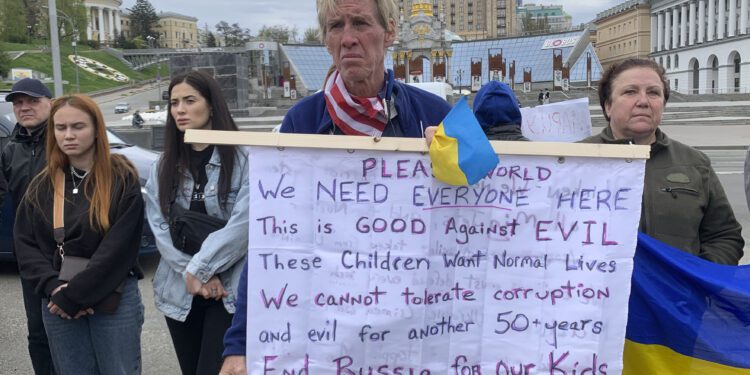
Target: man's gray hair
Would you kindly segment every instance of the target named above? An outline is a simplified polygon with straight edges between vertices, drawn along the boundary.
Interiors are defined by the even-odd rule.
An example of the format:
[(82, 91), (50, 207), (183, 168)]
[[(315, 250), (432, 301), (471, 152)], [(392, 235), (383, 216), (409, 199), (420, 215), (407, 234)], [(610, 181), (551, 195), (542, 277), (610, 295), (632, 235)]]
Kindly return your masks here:
[[(376, 8), (378, 12), (378, 20), (381, 26), (387, 31), (391, 31), (395, 34), (399, 19), (398, 8), (394, 0), (367, 0), (376, 2)], [(319, 26), (319, 34), (323, 42), (325, 42), (326, 34), (327, 17), (329, 13), (333, 13), (337, 7), (338, 0), (316, 0), (317, 4), (317, 10)], [(390, 21), (393, 21), (393, 30), (388, 29)]]

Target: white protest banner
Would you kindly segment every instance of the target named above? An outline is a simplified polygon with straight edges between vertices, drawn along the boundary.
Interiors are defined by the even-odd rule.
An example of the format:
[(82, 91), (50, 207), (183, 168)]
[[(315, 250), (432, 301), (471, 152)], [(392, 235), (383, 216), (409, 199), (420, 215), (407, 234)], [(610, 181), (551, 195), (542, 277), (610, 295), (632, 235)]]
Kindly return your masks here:
[(445, 185), (431, 178), (430, 161), (424, 153), (406, 152), (260, 147), (253, 146), (250, 153), (251, 178), (248, 291), (247, 360), (248, 374), (568, 374), (616, 374), (621, 371), (632, 263), (640, 211), (645, 160), (605, 158), (500, 155), (500, 164), (480, 183), (465, 188)]
[(592, 126), (588, 98), (582, 98), (533, 107), (521, 107), (522, 121), (522, 132), (524, 136), (533, 141), (575, 142), (592, 135)]

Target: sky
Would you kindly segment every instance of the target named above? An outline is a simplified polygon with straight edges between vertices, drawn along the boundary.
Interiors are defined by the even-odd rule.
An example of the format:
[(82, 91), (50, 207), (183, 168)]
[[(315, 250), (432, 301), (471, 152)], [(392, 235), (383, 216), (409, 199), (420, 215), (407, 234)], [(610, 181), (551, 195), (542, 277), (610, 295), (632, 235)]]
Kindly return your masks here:
[[(250, 29), (251, 34), (255, 34), (264, 25), (278, 25), (297, 26), (300, 38), (308, 27), (317, 27), (315, 0), (149, 0), (157, 12), (164, 11), (170, 11), (198, 18), (198, 26), (202, 29), (208, 24), (209, 29), (213, 30), (215, 25), (221, 21), (225, 21), (230, 24), (237, 23), (244, 28)], [(563, 9), (573, 17), (573, 26), (595, 19), (596, 14), (625, 1), (621, 0), (525, 0), (524, 3), (551, 4), (563, 5)], [(135, 4), (135, 0), (123, 0), (122, 8), (130, 8)]]

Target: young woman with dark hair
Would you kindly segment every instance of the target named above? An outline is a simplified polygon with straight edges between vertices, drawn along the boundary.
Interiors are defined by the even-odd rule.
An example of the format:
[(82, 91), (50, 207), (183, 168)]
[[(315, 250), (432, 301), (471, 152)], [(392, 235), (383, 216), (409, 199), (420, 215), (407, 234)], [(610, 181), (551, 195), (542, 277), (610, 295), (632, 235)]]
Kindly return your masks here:
[(142, 228), (144, 207), (136, 170), (124, 157), (110, 154), (103, 116), (95, 102), (85, 95), (72, 95), (56, 99), (52, 106), (46, 141), (47, 166), (35, 177), (18, 209), (15, 226), (15, 248), (21, 276), (36, 285), (36, 292), (45, 297), (43, 317), (55, 368), (59, 374), (101, 373), (141, 374), (140, 335), (144, 317), (144, 311), (136, 280), (144, 277), (137, 263), (140, 241)]
[[(218, 84), (210, 75), (200, 71), (191, 71), (173, 79), (170, 83), (168, 113), (165, 130), (165, 150), (152, 171), (146, 186), (146, 203), (148, 220), (155, 237), (161, 259), (153, 281), (156, 307), (166, 315), (166, 320), (183, 374), (218, 374), (222, 358), (222, 338), (232, 319), (240, 274), (247, 251), (248, 217), (248, 169), (246, 153), (236, 146), (214, 146), (206, 144), (188, 144), (184, 142), (185, 131), (189, 129), (222, 130), (238, 131)], [(225, 222), (199, 241), (186, 240), (175, 233), (178, 229), (174, 219), (182, 216), (187, 209), (191, 215)]]

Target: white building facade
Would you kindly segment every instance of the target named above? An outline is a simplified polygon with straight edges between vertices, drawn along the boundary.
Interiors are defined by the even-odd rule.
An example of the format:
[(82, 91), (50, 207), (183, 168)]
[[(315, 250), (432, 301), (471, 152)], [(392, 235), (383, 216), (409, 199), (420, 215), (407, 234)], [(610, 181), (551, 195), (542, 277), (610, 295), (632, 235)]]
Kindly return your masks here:
[(121, 31), (121, 26), (120, 8), (122, 4), (122, 0), (84, 0), (84, 4), (88, 20), (86, 31), (88, 40), (96, 40), (102, 44), (111, 44), (117, 37)]
[(678, 92), (688, 94), (725, 93), (750, 93), (750, 0), (653, 0), (651, 7), (651, 50), (650, 57), (660, 64), (666, 69), (670, 87)]

